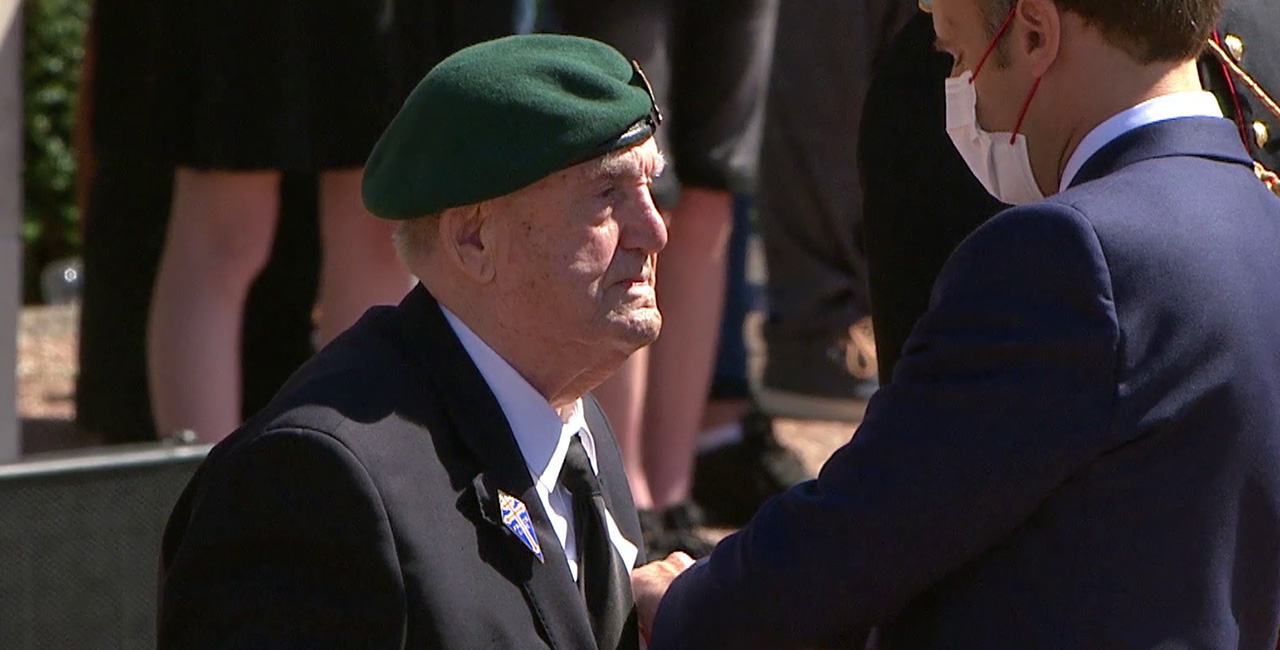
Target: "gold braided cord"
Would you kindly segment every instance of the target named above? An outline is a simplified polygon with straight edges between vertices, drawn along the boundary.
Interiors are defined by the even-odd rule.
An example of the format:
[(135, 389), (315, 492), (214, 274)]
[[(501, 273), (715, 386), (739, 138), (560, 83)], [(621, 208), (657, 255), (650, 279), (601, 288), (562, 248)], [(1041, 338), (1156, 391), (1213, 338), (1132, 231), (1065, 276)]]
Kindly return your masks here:
[(1228, 68), (1257, 98), (1273, 116), (1280, 121), (1280, 104), (1270, 97), (1257, 81), (1235, 62), (1233, 58), (1215, 41), (1211, 39), (1208, 43), (1212, 51)]
[(1280, 197), (1280, 176), (1266, 169), (1262, 164), (1255, 161), (1255, 173), (1260, 180), (1274, 193)]
[[(1215, 40), (1211, 39), (1207, 42), (1211, 50), (1217, 57), (1263, 105), (1276, 119), (1280, 119), (1280, 107), (1253, 77), (1242, 68), (1238, 64)], [(1280, 176), (1255, 161), (1255, 175), (1274, 193), (1280, 197)]]

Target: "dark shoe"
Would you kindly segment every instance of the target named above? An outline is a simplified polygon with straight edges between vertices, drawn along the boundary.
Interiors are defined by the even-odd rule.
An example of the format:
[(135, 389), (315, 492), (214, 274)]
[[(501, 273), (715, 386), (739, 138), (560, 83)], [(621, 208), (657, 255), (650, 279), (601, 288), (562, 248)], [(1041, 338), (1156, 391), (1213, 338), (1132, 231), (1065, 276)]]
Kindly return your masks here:
[(758, 406), (763, 412), (775, 417), (856, 423), (861, 421), (867, 401), (878, 388), (878, 361), (870, 319), (863, 318), (836, 337), (801, 340), (787, 337), (777, 332), (770, 336), (768, 323), (765, 332), (767, 353), (760, 384), (753, 393)]
[(718, 525), (739, 527), (747, 523), (765, 501), (796, 484), (811, 478), (800, 459), (795, 453), (778, 442), (772, 430), (772, 420), (761, 413), (753, 412), (743, 419), (741, 441), (698, 454), (695, 463), (695, 471), (692, 492), (694, 500), (704, 509), (709, 520)]
[(664, 530), (661, 514), (653, 510), (643, 509), (638, 509), (637, 513), (642, 534), (642, 538), (649, 561), (660, 558), (654, 558), (654, 542), (663, 534)]
[(698, 529), (703, 525), (704, 517), (699, 507), (689, 501), (672, 507), (659, 514), (653, 511), (639, 511), (648, 561), (659, 560), (676, 551), (682, 551), (696, 559), (709, 555), (714, 545), (700, 534)]

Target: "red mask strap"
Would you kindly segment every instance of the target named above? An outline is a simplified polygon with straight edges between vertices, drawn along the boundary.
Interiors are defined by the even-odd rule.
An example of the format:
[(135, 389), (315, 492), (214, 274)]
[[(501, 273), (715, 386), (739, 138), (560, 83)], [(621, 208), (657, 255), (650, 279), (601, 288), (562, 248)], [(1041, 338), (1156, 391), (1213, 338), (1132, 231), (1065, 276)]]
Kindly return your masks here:
[[(1239, 130), (1241, 139), (1248, 147), (1249, 140), (1241, 104), (1240, 97), (1236, 90), (1236, 84), (1232, 73), (1229, 67), (1222, 61), (1217, 61), (1226, 82), (1234, 111), (1235, 123)], [(1218, 31), (1214, 29), (1211, 39), (1221, 47), (1223, 46), (1223, 42)]]
[(1014, 5), (1011, 9), (987, 48), (971, 76), (970, 83), (973, 83), (981, 70), (989, 58), (995, 50), (999, 42), (1011, 24), (1016, 14), (1017, 6), (1016, 1)]
[(1016, 143), (1016, 139), (1028, 111), (1031, 103), (1043, 77), (1038, 77), (1035, 81), (1032, 88), (1023, 105), (1011, 136), (1010, 143), (1011, 145)]

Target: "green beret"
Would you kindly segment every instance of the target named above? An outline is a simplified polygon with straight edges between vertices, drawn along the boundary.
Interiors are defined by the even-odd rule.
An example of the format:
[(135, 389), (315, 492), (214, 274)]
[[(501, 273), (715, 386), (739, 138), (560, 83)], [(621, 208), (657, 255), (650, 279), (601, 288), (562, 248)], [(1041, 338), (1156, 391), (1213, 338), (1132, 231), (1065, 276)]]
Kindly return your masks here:
[(651, 136), (661, 119), (650, 87), (639, 66), (608, 45), (586, 38), (549, 34), (511, 36), (477, 44), (456, 52), (431, 70), (413, 91), (377, 143), (365, 167), (362, 183), (363, 202), (372, 215), (400, 221), (507, 195), (566, 167), (639, 143)]

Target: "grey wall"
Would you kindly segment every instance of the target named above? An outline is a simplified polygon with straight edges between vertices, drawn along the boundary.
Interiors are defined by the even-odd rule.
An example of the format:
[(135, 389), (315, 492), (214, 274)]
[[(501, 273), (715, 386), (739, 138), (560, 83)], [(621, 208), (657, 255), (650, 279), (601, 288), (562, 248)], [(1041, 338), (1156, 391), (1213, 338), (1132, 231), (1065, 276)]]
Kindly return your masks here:
[(155, 621), (159, 552), (163, 530), (174, 504), (209, 446), (177, 447), (156, 443), (135, 447), (83, 452), (50, 460), (30, 458), (19, 463), (0, 466), (0, 648), (7, 650), (151, 650), (155, 648)]
[(16, 459), (20, 451), (15, 399), (17, 317), (20, 297), (21, 266), (20, 262), (21, 246), (19, 235), (22, 199), (21, 193), (22, 113), (20, 72), (22, 31), (19, 0), (0, 0), (0, 462)]

